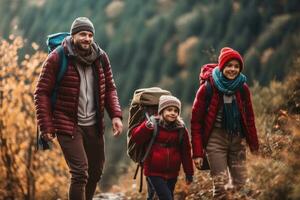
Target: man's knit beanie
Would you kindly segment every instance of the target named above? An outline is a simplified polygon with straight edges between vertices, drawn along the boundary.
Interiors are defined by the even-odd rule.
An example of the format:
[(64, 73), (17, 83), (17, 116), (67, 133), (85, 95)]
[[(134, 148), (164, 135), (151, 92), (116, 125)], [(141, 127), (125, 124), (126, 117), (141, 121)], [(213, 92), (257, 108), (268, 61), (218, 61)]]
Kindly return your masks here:
[(243, 59), (242, 57), (237, 51), (233, 49), (228, 47), (225, 47), (221, 49), (220, 54), (218, 60), (218, 66), (221, 72), (224, 68), (226, 63), (230, 61), (231, 60), (235, 59), (239, 61), (241, 67), (240, 71), (242, 71), (244, 66)]
[(75, 19), (72, 24), (70, 30), (71, 35), (73, 35), (81, 31), (88, 31), (93, 33), (94, 34), (95, 34), (95, 30), (92, 22), (86, 17), (79, 17)]
[(162, 95), (159, 99), (158, 113), (160, 114), (163, 110), (164, 109), (170, 106), (174, 106), (174, 107), (178, 108), (179, 114), (180, 116), (181, 108), (181, 103), (179, 99), (173, 96), (169, 95)]

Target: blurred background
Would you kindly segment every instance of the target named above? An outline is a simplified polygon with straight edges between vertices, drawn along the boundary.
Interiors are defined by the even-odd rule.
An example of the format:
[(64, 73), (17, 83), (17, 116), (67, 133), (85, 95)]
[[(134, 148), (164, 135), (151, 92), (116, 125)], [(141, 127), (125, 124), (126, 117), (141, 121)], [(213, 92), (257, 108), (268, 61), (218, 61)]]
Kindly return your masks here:
[[(1, 86), (1, 122), (0, 143), (1, 147), (0, 174), (0, 195), (8, 199), (48, 199), (65, 198), (68, 171), (56, 143), (51, 152), (34, 152), (36, 126), (32, 95), (41, 66), (47, 55), (46, 38), (51, 33), (69, 31), (71, 24), (76, 17), (83, 16), (89, 17), (96, 27), (95, 39), (109, 55), (121, 103), (124, 110), (124, 124), (127, 124), (128, 108), (134, 90), (143, 87), (159, 86), (170, 91), (182, 100), (184, 108), (183, 117), (188, 126), (189, 124), (191, 105), (199, 84), (198, 78), (201, 66), (209, 62), (217, 62), (217, 56), (221, 47), (228, 46), (237, 50), (243, 55), (245, 63), (244, 73), (252, 90), (258, 127), (262, 140), (278, 129), (272, 129), (277, 125), (277, 117), (282, 114), (299, 116), (299, 93), (294, 93), (299, 88), (300, 28), (300, 1), (296, 0), (155, 0), (148, 1), (134, 0), (64, 0), (0, 0), (0, 34), (1, 44), (0, 48)], [(120, 183), (132, 169), (132, 164), (126, 156), (126, 132), (118, 139), (113, 138), (109, 125), (106, 131), (106, 167), (100, 187), (102, 191), (111, 190), (113, 186)], [(293, 95), (297, 98), (287, 102)], [(105, 120), (110, 124), (109, 118)]]

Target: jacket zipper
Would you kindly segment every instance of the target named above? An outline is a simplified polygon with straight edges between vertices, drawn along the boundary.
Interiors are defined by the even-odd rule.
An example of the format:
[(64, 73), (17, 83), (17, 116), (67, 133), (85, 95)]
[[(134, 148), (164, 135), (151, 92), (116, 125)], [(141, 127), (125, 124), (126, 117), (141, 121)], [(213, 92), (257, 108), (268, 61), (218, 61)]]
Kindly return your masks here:
[(85, 96), (86, 98), (86, 102), (85, 113), (85, 117), (87, 117), (87, 113), (88, 103), (88, 84), (86, 74), (86, 68), (84, 67), (83, 69), (85, 82), (86, 86), (85, 90), (86, 90)]
[[(75, 127), (77, 127), (78, 119), (77, 114), (78, 116), (78, 111), (79, 97), (79, 93), (78, 93), (76, 101), (76, 116), (73, 118), (75, 119), (74, 124), (73, 134), (71, 138), (74, 139), (74, 134), (77, 128)], [(80, 83), (81, 81), (78, 69), (77, 70), (77, 66), (74, 65), (74, 68), (77, 73), (77, 74), (79, 81), (79, 91), (80, 89)]]
[(169, 149), (170, 148), (166, 148), (167, 150), (167, 170), (169, 170), (170, 162)]

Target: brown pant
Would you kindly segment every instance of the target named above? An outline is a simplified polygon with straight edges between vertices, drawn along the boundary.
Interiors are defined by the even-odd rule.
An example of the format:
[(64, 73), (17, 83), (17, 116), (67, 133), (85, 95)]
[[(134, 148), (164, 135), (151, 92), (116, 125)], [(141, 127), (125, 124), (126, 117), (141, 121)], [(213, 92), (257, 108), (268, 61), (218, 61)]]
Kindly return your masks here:
[(246, 175), (245, 160), (246, 162), (246, 154), (245, 145), (243, 140), (240, 136), (227, 134), (224, 129), (214, 128), (208, 142), (206, 149), (211, 170), (210, 172), (213, 180), (214, 192), (214, 198), (219, 199), (226, 199), (226, 192), (224, 186), (229, 182), (229, 176), (228, 171), (229, 171), (232, 182), (236, 189), (242, 188), (245, 183)]
[(104, 140), (103, 135), (99, 136), (97, 129), (97, 125), (91, 126), (78, 126), (75, 133), (73, 137), (68, 135), (58, 134), (57, 137), (66, 161), (68, 165), (71, 175), (71, 184), (69, 190), (69, 200), (92, 200), (97, 184), (101, 177), (105, 158), (104, 151)]

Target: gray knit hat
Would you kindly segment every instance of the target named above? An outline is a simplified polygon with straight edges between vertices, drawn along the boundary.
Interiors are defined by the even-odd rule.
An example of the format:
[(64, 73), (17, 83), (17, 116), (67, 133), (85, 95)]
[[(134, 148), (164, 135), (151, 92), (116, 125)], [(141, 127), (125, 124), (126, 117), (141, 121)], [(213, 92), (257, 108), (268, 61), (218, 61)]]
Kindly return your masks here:
[(70, 30), (71, 35), (73, 35), (81, 31), (89, 31), (93, 33), (94, 34), (95, 34), (95, 30), (92, 22), (86, 17), (79, 17), (75, 19), (72, 24)]
[(158, 113), (160, 114), (163, 110), (164, 109), (170, 106), (172, 106), (177, 107), (179, 111), (179, 115), (180, 115), (181, 109), (181, 103), (179, 99), (173, 96), (169, 95), (162, 95), (159, 100)]

